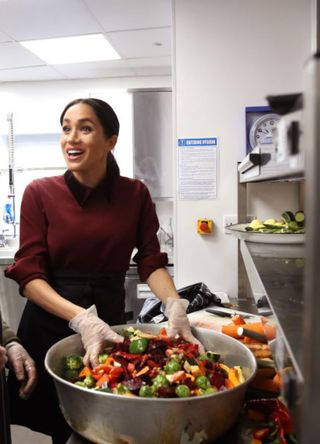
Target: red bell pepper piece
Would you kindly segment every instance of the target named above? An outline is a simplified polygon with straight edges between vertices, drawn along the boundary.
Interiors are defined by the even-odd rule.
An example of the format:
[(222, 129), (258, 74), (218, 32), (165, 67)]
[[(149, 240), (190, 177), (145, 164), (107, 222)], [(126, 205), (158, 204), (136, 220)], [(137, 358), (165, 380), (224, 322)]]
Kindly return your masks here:
[(122, 368), (120, 367), (112, 367), (108, 375), (110, 384), (111, 383), (113, 383), (119, 380), (120, 377), (123, 373), (124, 372)]

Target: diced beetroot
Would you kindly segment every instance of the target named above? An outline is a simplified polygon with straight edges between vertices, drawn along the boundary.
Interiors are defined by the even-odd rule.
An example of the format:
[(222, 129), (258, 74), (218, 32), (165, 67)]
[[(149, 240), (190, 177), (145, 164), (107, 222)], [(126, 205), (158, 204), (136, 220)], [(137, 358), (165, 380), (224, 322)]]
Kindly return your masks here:
[(158, 390), (158, 396), (162, 398), (168, 398), (175, 397), (177, 396), (175, 392), (175, 387), (160, 387)]
[(225, 374), (224, 376), (221, 372), (215, 371), (210, 377), (210, 381), (211, 385), (215, 386), (217, 389), (221, 389), (219, 388), (224, 385), (225, 381)]

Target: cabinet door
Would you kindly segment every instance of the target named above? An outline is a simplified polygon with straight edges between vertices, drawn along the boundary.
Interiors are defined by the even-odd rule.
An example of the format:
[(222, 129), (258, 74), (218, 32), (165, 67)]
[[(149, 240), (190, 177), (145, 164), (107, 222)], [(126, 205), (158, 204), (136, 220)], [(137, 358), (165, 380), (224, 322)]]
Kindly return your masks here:
[(134, 151), (134, 176), (144, 182), (147, 186), (153, 198), (171, 198), (173, 195), (173, 168), (172, 113), (172, 95), (171, 91), (138, 91), (133, 93), (133, 129)]

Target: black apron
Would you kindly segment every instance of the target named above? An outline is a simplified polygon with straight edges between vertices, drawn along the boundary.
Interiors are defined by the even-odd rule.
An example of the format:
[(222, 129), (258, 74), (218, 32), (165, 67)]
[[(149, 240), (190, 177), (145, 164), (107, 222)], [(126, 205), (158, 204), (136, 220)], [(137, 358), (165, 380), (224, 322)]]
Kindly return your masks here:
[[(22, 343), (36, 363), (38, 372), (38, 383), (36, 389), (27, 401), (23, 400), (18, 396), (19, 384), (12, 371), (9, 375), (8, 380), (9, 395), (10, 399), (11, 423), (21, 425), (53, 437), (53, 442), (57, 444), (65, 444), (72, 431), (61, 414), (52, 377), (45, 371), (44, 364), (45, 355), (50, 347), (58, 341), (70, 335), (76, 333), (68, 327), (68, 322), (49, 313), (31, 302), (27, 301), (17, 333)], [(98, 312), (98, 316), (110, 325), (125, 324), (125, 291), (124, 287), (125, 273), (101, 273), (55, 272), (50, 283), (59, 294), (68, 300), (80, 306), (87, 308), (95, 304)]]

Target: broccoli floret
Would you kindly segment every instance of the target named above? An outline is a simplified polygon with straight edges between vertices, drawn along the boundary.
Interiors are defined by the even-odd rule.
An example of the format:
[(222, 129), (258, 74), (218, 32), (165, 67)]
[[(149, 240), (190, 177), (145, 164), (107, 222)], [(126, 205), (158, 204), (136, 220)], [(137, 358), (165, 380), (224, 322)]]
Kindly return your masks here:
[(76, 381), (74, 385), (75, 385), (85, 388), (87, 387), (84, 383), (83, 381)]
[(83, 361), (81, 356), (77, 355), (70, 355), (66, 357), (66, 359), (65, 364), (67, 369), (76, 370), (80, 371), (83, 367)]
[(79, 380), (79, 371), (76, 369), (65, 368), (63, 372), (63, 378), (70, 382), (74, 382), (78, 380)]
[(84, 380), (83, 381), (84, 385), (89, 388), (91, 388), (95, 387), (96, 381), (92, 376), (86, 376)]

